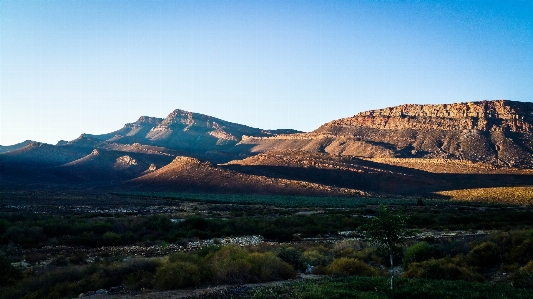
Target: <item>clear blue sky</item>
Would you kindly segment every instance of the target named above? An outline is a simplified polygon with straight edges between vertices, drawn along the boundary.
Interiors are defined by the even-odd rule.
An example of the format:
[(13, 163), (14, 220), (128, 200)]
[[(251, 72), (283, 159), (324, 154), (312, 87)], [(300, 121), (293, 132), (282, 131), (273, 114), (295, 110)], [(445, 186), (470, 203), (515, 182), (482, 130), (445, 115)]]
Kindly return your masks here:
[(20, 1), (0, 0), (0, 145), (9, 145), (28, 139), (51, 143), (62, 139), (71, 140), (83, 133), (99, 134), (115, 130), (143, 115), (165, 117), (173, 110), (178, 108), (264, 129), (289, 128), (310, 131), (331, 120), (351, 116), (362, 111), (410, 103), (447, 103), (499, 99), (533, 102), (533, 1), (194, 1)]

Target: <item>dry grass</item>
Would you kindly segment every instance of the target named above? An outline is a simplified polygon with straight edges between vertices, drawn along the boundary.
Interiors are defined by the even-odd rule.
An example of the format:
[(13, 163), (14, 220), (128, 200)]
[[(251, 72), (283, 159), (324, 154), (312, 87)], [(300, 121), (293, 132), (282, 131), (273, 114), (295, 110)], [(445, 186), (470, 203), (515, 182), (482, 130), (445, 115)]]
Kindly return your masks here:
[(452, 200), (463, 201), (470, 201), (494, 203), (516, 204), (527, 205), (533, 205), (533, 186), (527, 186), (525, 187), (502, 187), (484, 188), (468, 189), (445, 191), (436, 192), (436, 194), (447, 196), (451, 197)]

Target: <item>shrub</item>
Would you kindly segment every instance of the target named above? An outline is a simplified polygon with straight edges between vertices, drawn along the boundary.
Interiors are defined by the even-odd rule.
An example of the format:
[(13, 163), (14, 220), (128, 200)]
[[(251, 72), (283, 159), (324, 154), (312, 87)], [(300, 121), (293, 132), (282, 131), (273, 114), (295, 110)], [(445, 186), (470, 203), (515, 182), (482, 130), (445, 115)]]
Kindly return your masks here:
[(404, 270), (408, 269), (409, 264), (416, 262), (420, 262), (431, 259), (435, 255), (435, 251), (432, 246), (425, 242), (421, 242), (416, 244), (415, 244), (407, 249), (405, 253), (402, 261)]
[(344, 241), (336, 242), (334, 245), (332, 251), (335, 256), (335, 257), (339, 258), (340, 257), (346, 257), (350, 256), (354, 252), (359, 250), (363, 248), (360, 241), (354, 240), (342, 240)]
[(206, 262), (210, 262), (211, 278), (215, 283), (226, 283), (233, 284), (247, 282), (250, 278), (250, 274), (252, 266), (250, 262), (246, 259), (248, 252), (243, 248), (235, 246), (227, 246), (206, 256)]
[(136, 271), (136, 272), (126, 275), (124, 279), (124, 286), (129, 290), (133, 290), (137, 291), (143, 289), (149, 289), (154, 288), (155, 278), (154, 273), (141, 270)]
[(52, 265), (58, 266), (60, 267), (68, 265), (68, 261), (69, 262), (66, 256), (62, 255), (58, 255), (51, 261)]
[(234, 284), (248, 282), (257, 282), (293, 278), (297, 274), (293, 267), (272, 253), (258, 253), (260, 252), (251, 253), (243, 248), (235, 246), (226, 246), (215, 252), (210, 253), (204, 260), (204, 264), (209, 265), (210, 277), (214, 283), (225, 283)]
[(330, 256), (326, 253), (324, 253), (317, 249), (308, 249), (310, 250), (306, 250), (303, 254), (303, 258), (306, 264), (308, 264), (314, 267), (319, 266), (327, 266), (332, 260), (332, 256)]
[(365, 248), (365, 249), (358, 251), (352, 252), (354, 253), (350, 256), (349, 257), (361, 260), (365, 262), (370, 262), (375, 260), (376, 258), (376, 253), (374, 253), (378, 250), (375, 248)]
[(121, 238), (119, 234), (112, 232), (106, 232), (102, 237), (106, 245), (111, 246), (121, 245)]
[(296, 248), (292, 247), (282, 247), (277, 251), (276, 255), (282, 260), (287, 263), (291, 265), (296, 269), (300, 271), (305, 271), (307, 267), (302, 251)]
[[(380, 248), (376, 248), (376, 249), (370, 252), (368, 252), (371, 260), (381, 265), (386, 265), (384, 266), (390, 267), (390, 255), (388, 251)], [(393, 249), (393, 261), (394, 265), (399, 265), (403, 258), (403, 248), (398, 246), (394, 246)], [(362, 255), (365, 252), (361, 252)]]
[(351, 276), (355, 275), (360, 276), (373, 276), (377, 275), (377, 271), (372, 268), (360, 260), (348, 258), (340, 258), (334, 260), (326, 269), (326, 273), (333, 276)]
[(86, 261), (88, 257), (86, 253), (83, 251), (79, 250), (75, 252), (74, 252), (73, 256), (71, 256), (68, 260), (70, 263), (75, 264), (86, 264)]
[(526, 288), (533, 289), (533, 260), (531, 260), (527, 265), (521, 268), (517, 271), (510, 277), (510, 281), (513, 286), (520, 288)]
[(227, 259), (221, 259), (214, 262), (211, 267), (212, 271), (212, 278), (215, 283), (221, 283), (236, 284), (243, 283), (247, 281), (251, 280), (251, 276), (252, 264), (244, 258), (229, 258)]
[(251, 270), (250, 281), (255, 282), (262, 282), (267, 281), (287, 279), (296, 277), (296, 272), (294, 268), (290, 265), (282, 260), (271, 253), (253, 253), (249, 255), (248, 259), (252, 266)]
[(478, 267), (485, 269), (490, 268), (495, 266), (501, 262), (500, 251), (498, 247), (495, 243), (491, 242), (485, 242), (475, 247), (468, 253), (467, 258), (469, 264)]
[(459, 260), (461, 258), (444, 258), (437, 260), (433, 259), (421, 262), (415, 262), (409, 265), (408, 271), (404, 272), (404, 277), (411, 278), (423, 278), (427, 279), (450, 280), (482, 281), (485, 279), (478, 273), (470, 269)]
[(158, 268), (155, 275), (156, 287), (163, 289), (176, 289), (181, 288), (192, 287), (196, 286), (200, 283), (201, 279), (200, 270), (197, 266), (192, 263), (188, 262), (182, 262), (178, 261), (176, 262), (169, 262)]
[(510, 262), (519, 264), (523, 265), (527, 263), (528, 261), (533, 260), (533, 240), (529, 239), (526, 239), (528, 240), (524, 240), (521, 244), (518, 244), (512, 248), (509, 254), (509, 258)]
[(39, 245), (46, 243), (47, 238), (43, 231), (42, 227), (26, 227), (10, 226), (3, 235), (5, 239), (20, 245), (21, 246), (27, 248), (37, 247)]

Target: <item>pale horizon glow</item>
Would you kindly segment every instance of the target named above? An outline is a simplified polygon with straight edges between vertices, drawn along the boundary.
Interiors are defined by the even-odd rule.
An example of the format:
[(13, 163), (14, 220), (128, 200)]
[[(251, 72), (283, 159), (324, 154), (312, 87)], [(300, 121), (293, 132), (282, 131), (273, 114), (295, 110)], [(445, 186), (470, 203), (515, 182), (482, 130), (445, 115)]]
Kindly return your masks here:
[(430, 104), (502, 99), (526, 102), (533, 100), (533, 1), (209, 1), (21, 1), (1, 0), (0, 5), (0, 145), (12, 145), (28, 139), (55, 144), (60, 140), (73, 140), (83, 133), (100, 134), (112, 132), (142, 116), (165, 117), (176, 108), (208, 115), (228, 121), (264, 129), (293, 129), (311, 131), (332, 120), (351, 116), (363, 111), (405, 104)]

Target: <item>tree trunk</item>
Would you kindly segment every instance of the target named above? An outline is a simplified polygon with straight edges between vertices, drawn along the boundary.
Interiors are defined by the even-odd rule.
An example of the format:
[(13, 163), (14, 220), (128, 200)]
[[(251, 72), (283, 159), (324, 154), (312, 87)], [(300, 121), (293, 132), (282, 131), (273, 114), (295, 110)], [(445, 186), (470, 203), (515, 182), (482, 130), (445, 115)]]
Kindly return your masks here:
[(391, 275), (390, 282), (390, 286), (391, 290), (393, 289), (394, 285), (394, 271), (393, 258), (393, 254), (391, 249), (390, 251), (390, 277)]

